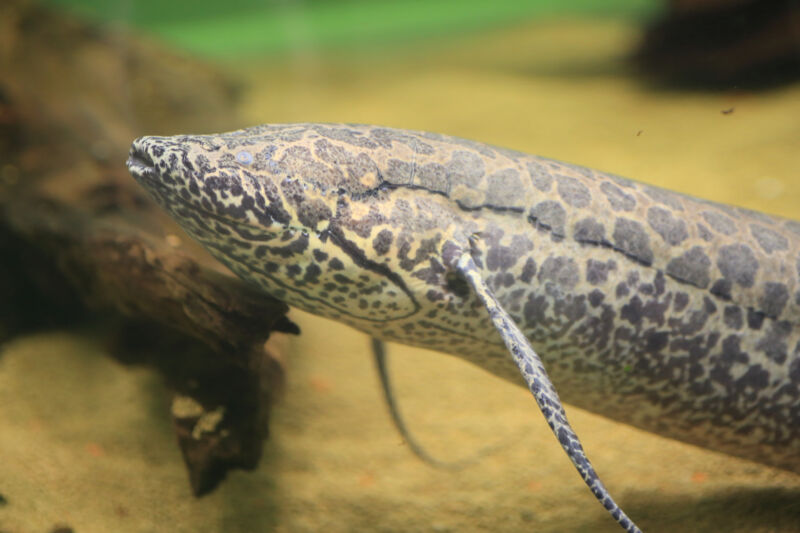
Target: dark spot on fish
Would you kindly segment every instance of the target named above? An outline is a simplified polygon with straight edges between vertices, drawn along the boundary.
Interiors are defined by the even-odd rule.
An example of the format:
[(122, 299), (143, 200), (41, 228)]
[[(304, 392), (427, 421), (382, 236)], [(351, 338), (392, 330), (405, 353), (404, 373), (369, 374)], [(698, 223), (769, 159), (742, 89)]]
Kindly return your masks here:
[(448, 272), (445, 276), (445, 282), (447, 290), (454, 294), (461, 299), (465, 299), (469, 297), (471, 290), (467, 281), (455, 272)]
[(667, 265), (666, 269), (666, 273), (672, 277), (680, 281), (691, 284), (700, 288), (706, 288), (710, 282), (709, 271), (711, 265), (711, 261), (701, 246), (695, 246), (680, 256), (672, 259)]
[(528, 218), (533, 225), (538, 228), (540, 227), (551, 231), (554, 235), (563, 237), (565, 233), (566, 212), (559, 202), (549, 200), (541, 202), (533, 207), (530, 212)]
[(676, 292), (674, 297), (673, 308), (675, 312), (680, 312), (685, 309), (689, 302), (689, 297), (687, 293), (683, 292)]
[(373, 248), (378, 255), (385, 255), (390, 249), (393, 238), (393, 235), (391, 231), (387, 229), (382, 229), (376, 236), (373, 240), (372, 244)]
[(354, 282), (351, 279), (344, 275), (339, 273), (338, 273), (333, 276), (334, 281), (342, 285), (348, 285)]
[(714, 236), (708, 228), (704, 225), (700, 223), (696, 223), (698, 234), (703, 240), (707, 242), (711, 242), (714, 238)]
[(659, 296), (665, 293), (666, 288), (665, 279), (664, 273), (658, 269), (654, 278), (653, 283), (655, 291), (655, 295)]
[(299, 265), (295, 264), (291, 264), (286, 267), (286, 271), (288, 276), (292, 278), (299, 276), (299, 275), (302, 271), (302, 269)]
[(592, 217), (589, 217), (576, 222), (573, 233), (575, 241), (595, 244), (607, 244), (605, 238), (605, 226)]
[(701, 310), (694, 310), (689, 312), (685, 320), (679, 323), (678, 331), (681, 335), (686, 336), (694, 335), (703, 329), (710, 314), (704, 309)]
[(511, 246), (503, 246), (499, 244), (499, 239), (490, 245), (486, 255), (486, 267), (491, 271), (498, 271), (496, 270), (507, 271), (513, 267), (521, 254), (533, 248), (529, 241), (514, 237)]
[(786, 362), (788, 347), (786, 341), (792, 330), (792, 324), (787, 321), (773, 321), (764, 336), (756, 344), (756, 349), (761, 351), (771, 360), (780, 365)]
[(650, 299), (645, 302), (642, 311), (642, 316), (652, 323), (662, 326), (665, 320), (665, 313), (670, 304), (669, 297), (663, 301), (656, 299)]
[(532, 257), (528, 257), (526, 261), (521, 274), (520, 275), (520, 280), (524, 283), (529, 283), (533, 278), (537, 270), (535, 261)]
[(731, 300), (732, 281), (725, 279), (719, 279), (714, 283), (710, 289), (710, 292), (716, 296), (724, 300)]
[(436, 191), (446, 193), (449, 191), (449, 184), (447, 172), (444, 166), (438, 163), (427, 163), (417, 169), (414, 179), (415, 185), (431, 191)]
[(470, 188), (476, 188), (480, 183), (481, 179), (485, 173), (485, 167), (483, 159), (475, 153), (468, 151), (460, 150), (453, 152), (451, 160), (445, 165), (447, 173), (447, 180), (451, 187), (455, 187), (458, 184), (463, 184)]
[(527, 166), (532, 182), (536, 188), (543, 192), (547, 192), (550, 190), (553, 180), (553, 178), (546, 168), (542, 165), (536, 162), (528, 162)]
[(743, 324), (743, 316), (741, 307), (733, 305), (729, 305), (725, 307), (724, 314), (724, 322), (727, 327), (733, 329), (738, 330), (742, 328)]
[(579, 282), (580, 276), (579, 269), (576, 263), (572, 258), (564, 256), (556, 256), (558, 257), (549, 256), (543, 263), (539, 271), (537, 279), (541, 282), (549, 280), (554, 282), (565, 289), (571, 289)]
[(397, 159), (390, 159), (387, 164), (387, 168), (383, 174), (387, 182), (397, 185), (409, 185), (413, 179), (413, 168), (411, 164), (405, 161)]
[(765, 316), (762, 312), (755, 310), (751, 308), (748, 308), (747, 315), (747, 322), (750, 329), (756, 330), (760, 330), (762, 326)]
[(626, 320), (633, 325), (637, 324), (641, 321), (642, 315), (642, 309), (643, 307), (641, 299), (637, 296), (633, 296), (628, 303), (622, 306), (620, 314), (621, 318)]
[[(410, 271), (418, 265), (429, 258), (435, 252), (438, 242), (439, 236), (428, 239), (422, 239), (417, 248), (414, 257), (409, 257), (409, 253), (411, 248), (411, 241), (408, 239), (403, 239), (401, 234), (401, 237), (398, 241), (398, 257), (400, 260), (399, 264), (402, 269)], [(477, 265), (478, 263), (477, 258), (474, 258)]]
[(605, 296), (603, 292), (598, 289), (594, 289), (593, 291), (589, 293), (588, 297), (590, 304), (594, 307), (599, 306), (603, 301)]
[(727, 366), (737, 363), (744, 364), (748, 363), (748, 358), (746, 353), (742, 351), (740, 346), (741, 340), (740, 335), (730, 335), (722, 341), (722, 349), (721, 362)]
[[(444, 294), (437, 290), (433, 289), (429, 289), (426, 294), (427, 299), (432, 302), (440, 301), (444, 299)], [(433, 317), (428, 316), (432, 319)]]
[(613, 239), (615, 248), (622, 252), (627, 256), (641, 263), (648, 265), (652, 263), (653, 258), (653, 254), (650, 248), (649, 237), (641, 224), (633, 220), (622, 218), (618, 218), (615, 224)]
[(755, 280), (755, 276), (759, 266), (758, 261), (749, 246), (742, 244), (734, 244), (721, 247), (718, 254), (717, 265), (724, 277), (744, 287), (752, 287)]
[(311, 263), (306, 266), (305, 273), (303, 281), (309, 283), (317, 283), (319, 276), (322, 272), (321, 268), (315, 263)]
[(562, 199), (569, 205), (580, 208), (588, 207), (591, 200), (591, 194), (588, 187), (575, 178), (561, 175), (557, 175), (557, 190)]
[(654, 354), (664, 349), (668, 345), (669, 339), (669, 332), (663, 331), (649, 330), (645, 335), (645, 350), (649, 353)]
[(564, 317), (568, 323), (575, 323), (582, 319), (586, 313), (586, 297), (583, 295), (576, 296), (572, 295), (566, 295), (566, 297), (557, 299), (555, 301), (553, 311), (556, 315)]
[(547, 320), (546, 311), (549, 305), (549, 302), (547, 297), (543, 295), (538, 295), (535, 293), (530, 293), (528, 299), (523, 308), (526, 324), (532, 326), (544, 324), (547, 324)]
[(648, 223), (662, 238), (667, 243), (674, 246), (679, 244), (689, 236), (685, 222), (682, 220), (674, 217), (670, 211), (660, 207), (655, 206), (649, 208), (647, 214)]
[(522, 200), (522, 184), (520, 180), (518, 170), (510, 168), (497, 171), (493, 173), (486, 178), (486, 182), (488, 186), (485, 190), (485, 200), (487, 204), (499, 206), (512, 206), (520, 204)]
[(624, 297), (628, 295), (630, 291), (628, 286), (625, 282), (621, 282), (617, 285), (615, 293), (618, 299), (619, 298)]
[(605, 283), (607, 280), (609, 270), (614, 269), (616, 265), (593, 259), (588, 259), (586, 266), (586, 281), (593, 285), (599, 285)]
[(764, 313), (769, 316), (776, 317), (780, 315), (789, 299), (789, 293), (785, 284), (777, 282), (766, 282), (763, 287), (763, 292), (759, 300), (759, 306)]

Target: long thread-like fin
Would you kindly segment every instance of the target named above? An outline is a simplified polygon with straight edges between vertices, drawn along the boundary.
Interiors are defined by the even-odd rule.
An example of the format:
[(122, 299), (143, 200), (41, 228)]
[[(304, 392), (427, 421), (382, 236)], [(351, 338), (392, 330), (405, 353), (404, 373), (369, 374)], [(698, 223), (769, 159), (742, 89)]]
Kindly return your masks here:
[(578, 438), (568, 422), (564, 409), (554, 387), (547, 374), (540, 358), (535, 352), (525, 336), (502, 307), (483, 278), (470, 253), (465, 251), (459, 258), (456, 268), (471, 286), (488, 311), (492, 321), (522, 374), (548, 424), (579, 473), (594, 495), (618, 523), (629, 533), (641, 533), (641, 531), (616, 503), (599, 478), (586, 455)]
[(481, 459), (502, 449), (510, 442), (507, 438), (500, 442), (483, 447), (474, 454), (466, 458), (447, 461), (438, 459), (429, 454), (415, 439), (405, 423), (394, 395), (388, 368), (388, 357), (385, 350), (385, 343), (372, 337), (372, 350), (386, 403), (393, 421), (398, 431), (413, 453), (424, 462), (434, 467), (444, 469), (457, 469), (477, 463)]
[(388, 362), (384, 342), (372, 337), (372, 345), (373, 355), (387, 406), (394, 424), (404, 440), (415, 455), (424, 462), (437, 468), (456, 468), (466, 465), (467, 461), (443, 461), (432, 456), (417, 442), (408, 429), (400, 412), (394, 396), (388, 369)]

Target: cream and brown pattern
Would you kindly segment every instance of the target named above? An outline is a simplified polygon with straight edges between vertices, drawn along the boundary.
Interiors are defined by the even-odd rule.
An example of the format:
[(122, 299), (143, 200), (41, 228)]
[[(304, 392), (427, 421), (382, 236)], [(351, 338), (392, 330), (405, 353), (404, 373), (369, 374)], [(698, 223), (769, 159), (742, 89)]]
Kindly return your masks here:
[(515, 383), (520, 377), (482, 303), (454, 268), (461, 252), (469, 250), (485, 282), (540, 355), (562, 398), (569, 403), (658, 434), (800, 473), (800, 223), (697, 199), (578, 166), (442, 135), (362, 125), (291, 124), (259, 126), (226, 134), (139, 138), (133, 143), (129, 169), (184, 228), (241, 277), (299, 308), (344, 322), (377, 338), (453, 353)]

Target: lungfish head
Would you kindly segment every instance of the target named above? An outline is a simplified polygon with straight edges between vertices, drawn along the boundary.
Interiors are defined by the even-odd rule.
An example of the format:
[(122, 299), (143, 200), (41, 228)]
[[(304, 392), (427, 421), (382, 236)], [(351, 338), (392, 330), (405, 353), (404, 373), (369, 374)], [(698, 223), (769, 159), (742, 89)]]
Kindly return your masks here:
[(395, 130), (377, 130), (362, 126), (290, 125), (261, 126), (218, 135), (143, 137), (134, 141), (127, 164), (131, 173), (187, 232), (238, 275), (266, 292), (306, 311), (355, 323), (387, 321), (409, 317), (421, 311), (420, 299), (444, 305), (448, 291), (442, 257), (452, 245), (441, 228), (449, 226), (445, 195), (404, 187), (397, 170), (403, 152), (411, 162), (415, 156), (414, 144), (392, 135)]

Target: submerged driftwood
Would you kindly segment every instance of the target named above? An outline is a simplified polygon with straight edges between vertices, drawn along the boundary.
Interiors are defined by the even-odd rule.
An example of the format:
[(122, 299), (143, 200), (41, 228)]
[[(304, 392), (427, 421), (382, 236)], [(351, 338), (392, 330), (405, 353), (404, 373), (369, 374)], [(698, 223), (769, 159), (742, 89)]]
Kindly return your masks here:
[(13, 0), (0, 5), (0, 256), (0, 340), (36, 327), (100, 321), (109, 333), (111, 351), (124, 362), (152, 364), (162, 371), (175, 394), (171, 413), (196, 495), (212, 490), (231, 467), (253, 468), (258, 462), (270, 406), (283, 378), (281, 360), (264, 345), (271, 331), (297, 332), (297, 328), (285, 318), (286, 304), (254, 293), (192, 242), (139, 188), (123, 166), (131, 139), (144, 133), (227, 128), (234, 90), (228, 82), (205, 66), (178, 57), (119, 32), (111, 33), (51, 12), (23, 0)]
[(800, 3), (789, 0), (668, 0), (666, 9), (648, 25), (635, 56), (636, 64), (654, 80), (678, 86), (701, 88), (735, 89), (744, 87), (754, 89), (770, 88), (792, 83), (800, 78)]

